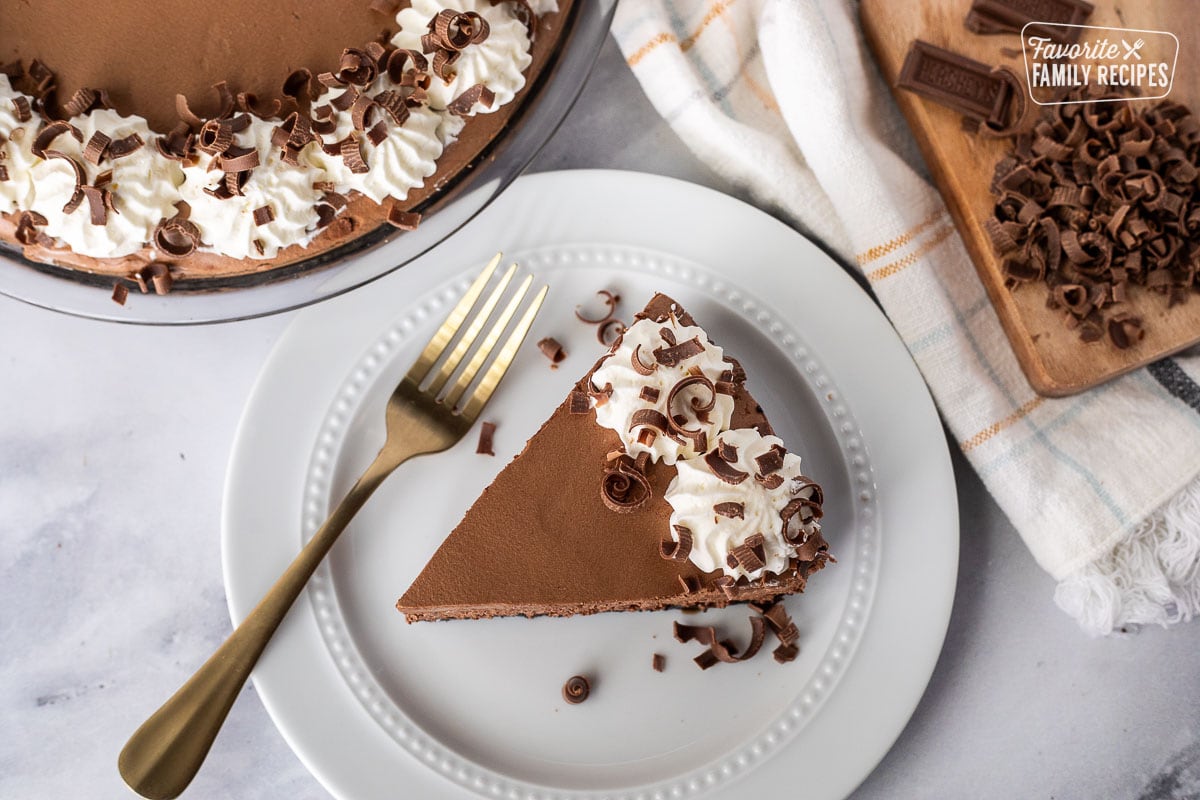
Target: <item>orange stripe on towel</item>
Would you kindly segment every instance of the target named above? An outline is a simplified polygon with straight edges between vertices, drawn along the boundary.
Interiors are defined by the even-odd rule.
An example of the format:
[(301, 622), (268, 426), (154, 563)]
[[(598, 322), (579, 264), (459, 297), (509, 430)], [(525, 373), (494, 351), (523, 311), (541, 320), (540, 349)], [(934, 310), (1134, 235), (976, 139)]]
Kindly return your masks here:
[(961, 449), (966, 452), (979, 446), (1026, 416), (1032, 411), (1043, 403), (1045, 398), (1038, 396), (1027, 402), (1003, 419), (988, 426), (970, 438), (960, 443)]
[[(710, 24), (725, 13), (734, 0), (728, 0), (714, 3), (693, 32), (679, 43), (681, 52), (686, 52), (694, 46), (699, 37)], [(664, 32), (655, 36), (631, 55), (627, 60), (628, 66), (633, 67), (661, 45), (679, 41), (671, 32)]]
[(881, 245), (872, 248), (855, 256), (856, 262), (862, 266), (886, 255), (906, 245), (940, 218), (944, 212), (938, 209), (923, 221), (899, 236)]
[(922, 257), (948, 238), (955, 230), (952, 224), (948, 224), (938, 230), (921, 246), (907, 255), (867, 274), (868, 281), (875, 282), (894, 275), (915, 263)]

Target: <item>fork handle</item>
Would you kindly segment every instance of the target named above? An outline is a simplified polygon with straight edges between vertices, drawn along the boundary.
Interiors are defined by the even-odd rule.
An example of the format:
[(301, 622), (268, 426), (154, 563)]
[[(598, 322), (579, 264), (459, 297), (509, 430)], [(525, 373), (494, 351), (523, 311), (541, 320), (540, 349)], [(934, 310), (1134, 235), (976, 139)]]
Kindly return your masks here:
[(253, 610), (190, 679), (134, 732), (118, 756), (118, 770), (131, 789), (150, 800), (168, 800), (176, 797), (188, 786), (204, 759), (236, 698), (269, 640), (319, 564), (350, 521), (384, 479), (403, 461), (381, 452)]

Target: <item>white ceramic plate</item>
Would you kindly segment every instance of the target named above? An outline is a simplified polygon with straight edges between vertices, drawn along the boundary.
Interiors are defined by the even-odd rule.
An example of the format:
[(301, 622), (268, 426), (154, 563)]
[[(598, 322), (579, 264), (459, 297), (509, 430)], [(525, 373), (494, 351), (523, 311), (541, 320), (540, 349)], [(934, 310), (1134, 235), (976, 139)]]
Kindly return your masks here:
[[(447, 246), (371, 286), (301, 312), (276, 346), (246, 407), (231, 460), (222, 522), (225, 577), (233, 620), (242, 619), (372, 457), (383, 439), (383, 400), (474, 273), (499, 248), (550, 283), (551, 295), (526, 345), (484, 416), (498, 423), (495, 458), (476, 455), (473, 434), (449, 452), (405, 464), (360, 513), (280, 630), (254, 674), (257, 690), (287, 741), (334, 796), (347, 800), (399, 797), (599, 798), (636, 800), (773, 793), (814, 798), (843, 798), (865, 777), (899, 735), (932, 673), (951, 610), (957, 565), (957, 509), (945, 438), (928, 394), (904, 348), (869, 298), (828, 257), (792, 230), (745, 204), (690, 184), (634, 173), (582, 171), (527, 176)], [(748, 371), (749, 385), (783, 439), (827, 489), (826, 535), (839, 562), (813, 577), (808, 592), (787, 602), (803, 633), (801, 658), (781, 666), (765, 650), (752, 662), (700, 671), (690, 660), (696, 650), (671, 639), (676, 612), (610, 614), (581, 618), (407, 624), (392, 605), (460, 516), (601, 352), (593, 331), (572, 313), (601, 287), (619, 291), (626, 320), (657, 290), (673, 295)], [(593, 677), (593, 696), (580, 707), (563, 703), (560, 686), (577, 672)], [(745, 631), (746, 610), (734, 608), (687, 618)], [(531, 343), (551, 334), (571, 355), (555, 371)], [(654, 652), (668, 657), (664, 674), (650, 669)]]

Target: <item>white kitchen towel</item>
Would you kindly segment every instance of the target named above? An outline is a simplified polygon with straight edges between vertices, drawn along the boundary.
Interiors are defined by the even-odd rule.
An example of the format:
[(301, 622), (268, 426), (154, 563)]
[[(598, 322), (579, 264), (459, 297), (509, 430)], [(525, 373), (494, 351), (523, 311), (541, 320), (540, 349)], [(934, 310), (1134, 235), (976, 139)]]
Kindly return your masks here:
[(688, 146), (715, 171), (861, 269), (919, 367), (953, 436), (1043, 568), (1058, 581), (1054, 600), (1089, 632), (1103, 634), (1132, 624), (1180, 622), (1200, 613), (1200, 353), (1181, 354), (1070, 399), (1046, 399), (1035, 394), (1021, 372), (988, 298), (938, 193), (908, 165), (915, 146), (864, 44), (853, 2), (843, 0), (622, 0), (612, 31), (648, 98)]

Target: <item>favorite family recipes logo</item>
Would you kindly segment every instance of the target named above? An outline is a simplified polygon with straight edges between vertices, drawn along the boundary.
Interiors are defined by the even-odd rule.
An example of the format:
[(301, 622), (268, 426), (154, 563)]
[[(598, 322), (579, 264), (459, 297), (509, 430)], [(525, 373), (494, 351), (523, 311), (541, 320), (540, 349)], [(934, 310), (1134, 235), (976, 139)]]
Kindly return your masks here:
[(1083, 94), (1106, 95), (1105, 100), (1153, 99), (1166, 97), (1172, 87), (1179, 46), (1178, 39), (1172, 32), (1038, 22), (1031, 22), (1023, 27), (1021, 34), (1027, 81), (1032, 100), (1042, 106), (1078, 102)]

